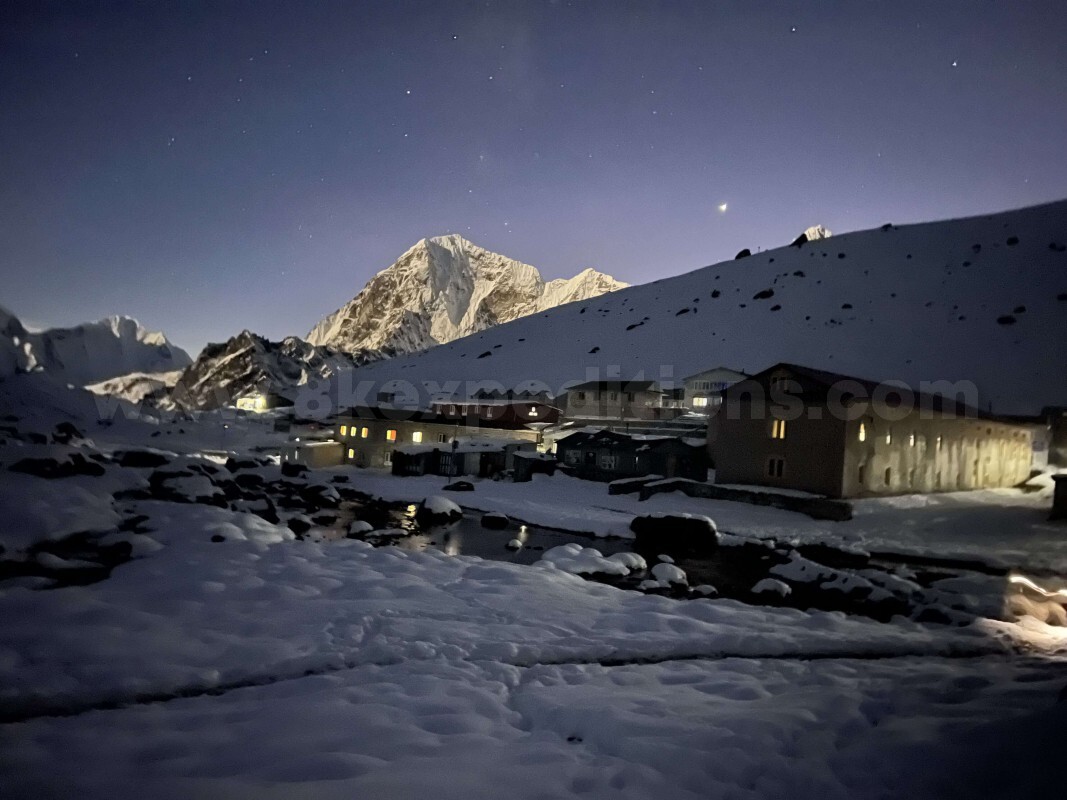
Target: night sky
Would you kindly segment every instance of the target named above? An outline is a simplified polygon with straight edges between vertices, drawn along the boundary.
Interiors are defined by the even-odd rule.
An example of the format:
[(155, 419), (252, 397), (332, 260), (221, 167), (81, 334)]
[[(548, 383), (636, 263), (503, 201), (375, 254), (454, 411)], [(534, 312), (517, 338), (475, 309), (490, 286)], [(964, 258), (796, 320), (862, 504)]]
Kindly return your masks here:
[(740, 249), (784, 245), (810, 224), (823, 224), (836, 232), (1007, 209), (1067, 197), (1067, 18), (1062, 1), (773, 2), (351, 2), (8, 3), (0, 7), (0, 302), (32, 326), (66, 325), (115, 313), (130, 314), (192, 352), (248, 328), (274, 339), (306, 332), (420, 238), (458, 231), (476, 244), (537, 266), (548, 280), (593, 266), (631, 283), (646, 282), (732, 257)]

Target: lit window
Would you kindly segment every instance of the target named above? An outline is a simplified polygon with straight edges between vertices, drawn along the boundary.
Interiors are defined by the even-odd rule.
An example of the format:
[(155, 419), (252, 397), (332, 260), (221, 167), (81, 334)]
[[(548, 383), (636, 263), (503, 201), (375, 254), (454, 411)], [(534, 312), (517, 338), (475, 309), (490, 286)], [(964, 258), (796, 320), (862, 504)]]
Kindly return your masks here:
[(528, 406), (528, 416), (536, 417), (538, 413), (536, 406)]
[(386, 441), (396, 441), (397, 437), (397, 431), (394, 429), (388, 429), (386, 433)]
[(914, 447), (916, 443), (916, 435), (912, 432), (909, 436), (909, 445), (910, 447)]
[(353, 459), (355, 457), (355, 453), (354, 449), (349, 448), (347, 452), (347, 455), (349, 459)]
[(936, 448), (939, 452), (942, 448), (942, 445), (943, 441), (942, 436), (940, 436), (940, 435), (936, 437)]
[(419, 431), (412, 432), (412, 442), (417, 443), (421, 443), (423, 440), (423, 432)]
[(767, 466), (767, 476), (781, 478), (784, 473), (784, 458), (773, 457), (768, 459)]
[(786, 421), (781, 419), (773, 419), (772, 426), (771, 437), (774, 439), (786, 439)]
[(364, 439), (368, 438), (369, 434), (369, 429), (366, 427), (362, 427), (360, 433), (360, 437)]
[[(858, 435), (858, 441), (862, 442), (866, 441), (867, 436), (867, 432), (865, 423), (861, 422), (859, 426)], [(862, 478), (861, 481), (862, 484)]]
[(343, 424), (340, 428), (340, 434), (343, 436), (347, 435), (347, 426)]
[(887, 445), (892, 443), (892, 435), (891, 431), (887, 431), (886, 435), (885, 436), (885, 442)]
[(708, 406), (708, 397), (693, 397), (693, 403), (694, 407), (701, 408)]

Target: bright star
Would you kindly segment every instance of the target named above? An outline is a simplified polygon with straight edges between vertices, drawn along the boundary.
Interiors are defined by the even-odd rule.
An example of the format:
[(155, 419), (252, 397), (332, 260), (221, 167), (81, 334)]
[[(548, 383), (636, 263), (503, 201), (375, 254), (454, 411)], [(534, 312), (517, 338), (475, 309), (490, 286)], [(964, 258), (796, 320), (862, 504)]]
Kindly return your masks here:
[(720, 213), (724, 213), (727, 211), (728, 205), (728, 204), (724, 202), (718, 205), (718, 209)]

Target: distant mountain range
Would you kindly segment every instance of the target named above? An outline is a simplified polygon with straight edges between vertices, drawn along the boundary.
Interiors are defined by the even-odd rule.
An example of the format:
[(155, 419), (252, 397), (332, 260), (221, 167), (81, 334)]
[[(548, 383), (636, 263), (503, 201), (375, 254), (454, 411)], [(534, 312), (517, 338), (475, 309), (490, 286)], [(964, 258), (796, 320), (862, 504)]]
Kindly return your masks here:
[(67, 328), (55, 328), (39, 332), (29, 332), (11, 312), (0, 307), (0, 378), (18, 372), (43, 371), (62, 383), (84, 386), (131, 373), (157, 373), (183, 369), (193, 363), (188, 354), (180, 348), (170, 343), (162, 333), (147, 331), (135, 320), (128, 317), (116, 316)]
[(973, 382), (977, 395), (967, 398), (1004, 413), (1027, 413), (1046, 405), (1067, 405), (1067, 376), (1062, 347), (1067, 338), (1067, 201), (992, 215), (916, 225), (894, 226), (832, 237), (821, 225), (810, 228), (791, 245), (718, 264), (632, 288), (591, 269), (568, 280), (543, 281), (536, 268), (481, 249), (456, 235), (422, 240), (376, 277), (352, 300), (312, 329), (307, 341), (294, 337), (272, 343), (246, 330), (225, 343), (208, 345), (192, 364), (186, 353), (127, 317), (116, 317), (71, 328), (31, 333), (10, 313), (0, 310), (0, 378), (21, 371), (48, 371), (59, 381), (165, 407), (212, 408), (257, 389), (294, 396), (305, 383), (355, 370), (353, 377), (388, 391), (393, 380), (426, 387), (457, 381), (491, 381), (510, 389), (532, 381), (557, 391), (572, 381), (601, 377), (674, 380), (719, 365), (754, 372), (781, 360), (881, 380)]

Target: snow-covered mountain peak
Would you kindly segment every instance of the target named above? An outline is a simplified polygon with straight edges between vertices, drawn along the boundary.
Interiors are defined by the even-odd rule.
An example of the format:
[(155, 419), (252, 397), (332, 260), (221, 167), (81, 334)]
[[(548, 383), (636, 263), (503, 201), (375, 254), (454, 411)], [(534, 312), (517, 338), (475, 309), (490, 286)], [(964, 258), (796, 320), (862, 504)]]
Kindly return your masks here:
[(417, 351), (483, 330), (489, 327), (568, 302), (586, 299), (626, 286), (590, 268), (572, 278), (545, 282), (535, 267), (479, 247), (456, 233), (421, 240), (402, 254), (394, 264), (377, 274), (353, 300), (318, 324), (308, 335), (308, 342), (351, 353), (379, 352), (387, 355)]
[(822, 239), (830, 238), (832, 235), (831, 231), (822, 225), (816, 225), (808, 228), (804, 231), (804, 235), (808, 241), (816, 241)]
[(54, 328), (38, 332), (30, 332), (8, 311), (0, 308), (0, 377), (19, 371), (41, 370), (52, 374), (57, 380), (81, 386), (136, 372), (151, 373), (181, 369), (192, 363), (189, 354), (169, 342), (163, 333), (147, 331), (136, 319), (118, 315), (68, 328)]

